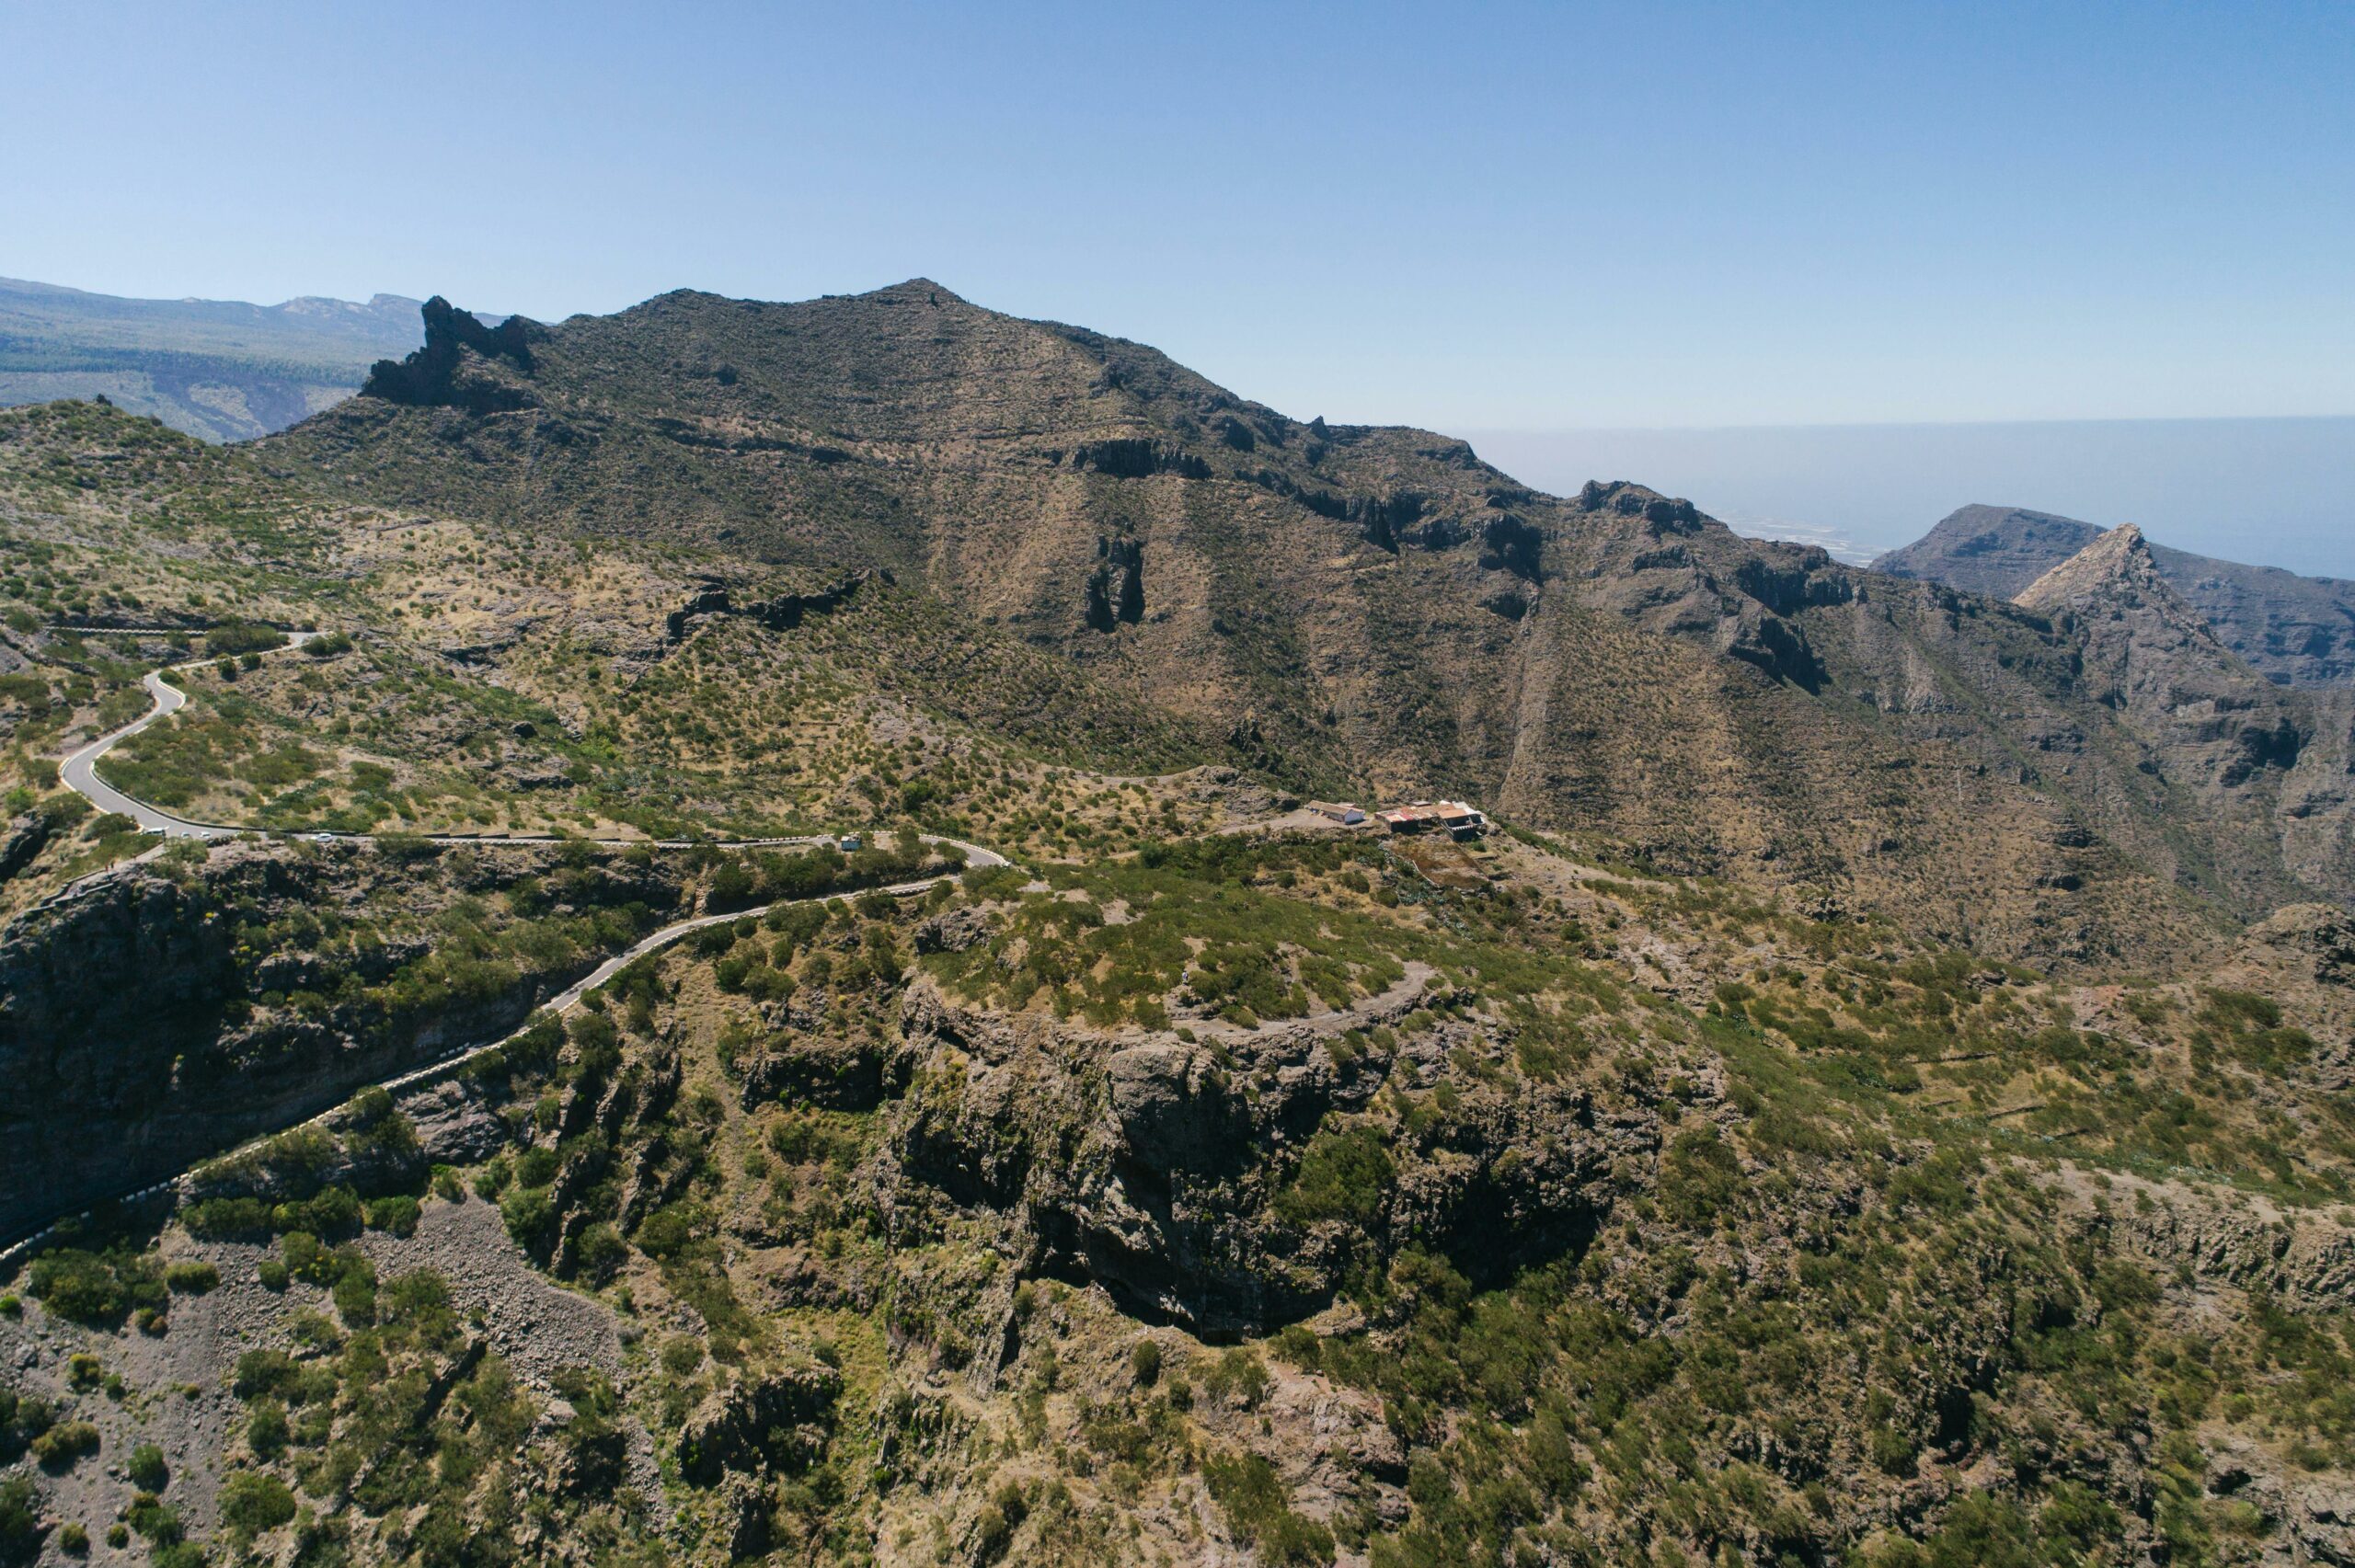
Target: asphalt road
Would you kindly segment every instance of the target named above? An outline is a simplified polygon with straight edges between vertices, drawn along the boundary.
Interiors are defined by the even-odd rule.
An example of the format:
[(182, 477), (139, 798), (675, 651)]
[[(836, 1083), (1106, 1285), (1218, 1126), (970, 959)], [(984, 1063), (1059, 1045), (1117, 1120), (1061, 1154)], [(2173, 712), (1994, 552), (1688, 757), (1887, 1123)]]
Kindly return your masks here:
[[(213, 839), (249, 832), (265, 839), (365, 840), (374, 835), (348, 833), (279, 833), (192, 821), (145, 805), (103, 783), (94, 766), (112, 746), (185, 705), (186, 695), (163, 679), (168, 669), (149, 673), (143, 682), (155, 704), (144, 716), (90, 743), (61, 764), (61, 779), (101, 809), (133, 817), (145, 830), (172, 836)], [(633, 961), (705, 927), (761, 916), (782, 904), (831, 901), (862, 896), (864, 888), (695, 917), (662, 928), (604, 962), (534, 1011), (567, 1012)], [(392, 1092), (433, 1077), (513, 1037), (510, 1036), (462, 1047), (424, 1066), (379, 1082)], [(753, 847), (832, 841), (831, 836), (731, 841), (592, 840), (608, 845)], [(0, 1274), (26, 1259), (52, 1236), (63, 1216), (0, 1250)], [(966, 853), (968, 866), (988, 868), (1012, 864), (994, 851), (962, 841), (927, 834), (921, 836), (926, 843), (955, 846)], [(435, 835), (431, 841), (454, 844), (564, 841), (554, 836)], [(885, 893), (902, 897), (923, 892), (956, 875), (952, 872), (883, 887)], [(179, 1179), (176, 1176), (118, 1195), (117, 1202), (131, 1202), (158, 1194)], [(335, 1106), (305, 1120), (319, 1121), (349, 1100), (349, 1093)]]
[[(185, 705), (186, 694), (164, 679), (172, 670), (211, 661), (198, 660), (149, 672), (142, 681), (153, 702), (150, 710), (139, 718), (88, 743), (60, 764), (60, 777), (64, 785), (89, 799), (98, 810), (131, 817), (145, 831), (182, 837), (220, 838), (238, 830), (193, 821), (140, 802), (106, 784), (98, 774), (95, 764), (113, 748)], [(291, 634), (286, 648), (298, 647), (318, 634), (299, 632)]]
[[(184, 706), (188, 696), (166, 679), (173, 670), (201, 667), (215, 662), (209, 658), (184, 662), (149, 672), (142, 681), (153, 702), (149, 711), (139, 718), (86, 744), (59, 765), (63, 784), (90, 800), (98, 810), (131, 817), (144, 831), (175, 837), (214, 839), (247, 834), (265, 839), (300, 839), (319, 841), (368, 840), (378, 835), (343, 831), (281, 831), (190, 819), (135, 799), (106, 783), (97, 773), (97, 763), (114, 747)], [(592, 838), (550, 834), (451, 834), (421, 835), (433, 842), (454, 845), (585, 841), (611, 847), (778, 847), (833, 841), (832, 834), (734, 840)], [(991, 867), (1008, 864), (993, 851), (961, 841), (925, 834), (927, 843), (956, 844), (967, 852), (971, 866)], [(287, 645), (270, 653), (291, 652), (321, 634), (315, 632), (290, 632)]]

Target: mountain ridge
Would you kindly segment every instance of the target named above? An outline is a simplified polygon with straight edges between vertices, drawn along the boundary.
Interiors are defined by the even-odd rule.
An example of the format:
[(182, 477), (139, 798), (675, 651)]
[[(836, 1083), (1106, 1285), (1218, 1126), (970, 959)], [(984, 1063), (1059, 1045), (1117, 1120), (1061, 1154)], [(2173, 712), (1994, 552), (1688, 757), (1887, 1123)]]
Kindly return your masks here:
[(1225, 734), (1229, 761), (1269, 769), (1304, 789), (1465, 791), (1528, 821), (1605, 832), (1676, 868), (1844, 887), (1874, 907), (2045, 957), (2175, 947), (2224, 920), (2318, 894), (2349, 897), (2348, 878), (2243, 825), (2223, 844), (2175, 831), (2169, 769), (2080, 685), (2069, 637), (2024, 609), (1844, 567), (1820, 550), (1741, 539), (1687, 502), (1620, 482), (1550, 498), (1483, 464), (1465, 441), (1407, 428), (1302, 424), (1122, 338), (991, 313), (924, 279), (868, 293), (783, 304), (677, 291), (614, 315), (511, 326), (529, 361), (452, 328), (420, 352), (442, 370), (355, 399), (258, 445), (265, 461), (375, 496), (446, 507), (494, 525), (689, 542), (779, 564), (892, 570), (1138, 701)]
[[(2211, 625), (2225, 644), (2278, 683), (2300, 686), (2355, 685), (2355, 580), (2302, 576), (2281, 568), (2231, 562), (2153, 544), (2150, 551), (2158, 568)], [(1936, 582), (2009, 599), (2102, 534), (2096, 525), (2028, 509), (1974, 504), (1957, 509), (1915, 543), (1884, 554), (1871, 563), (1874, 570)]]
[(406, 352), (419, 343), (418, 301), (385, 292), (361, 303), (306, 295), (269, 306), (232, 301), (131, 299), (20, 280), (0, 279), (0, 405), (103, 395), (135, 413), (154, 414), (170, 425), (213, 441), (250, 439), (291, 424), (355, 392), (373, 359)]

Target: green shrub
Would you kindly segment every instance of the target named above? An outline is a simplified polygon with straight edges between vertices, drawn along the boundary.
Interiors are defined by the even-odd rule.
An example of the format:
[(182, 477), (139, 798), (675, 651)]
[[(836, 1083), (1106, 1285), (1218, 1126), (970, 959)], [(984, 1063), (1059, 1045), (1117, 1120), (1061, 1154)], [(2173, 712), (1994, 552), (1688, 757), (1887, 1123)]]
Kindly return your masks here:
[(39, 1500), (31, 1480), (21, 1473), (0, 1477), (0, 1562), (29, 1562), (39, 1551), (42, 1533), (38, 1510)]
[(555, 1150), (545, 1147), (534, 1147), (526, 1150), (515, 1164), (515, 1179), (523, 1185), (532, 1187), (546, 1186), (553, 1181), (558, 1167), (558, 1157)]
[(1705, 1127), (1679, 1135), (1664, 1156), (1660, 1185), (1660, 1203), (1670, 1219), (1684, 1226), (1708, 1227), (1734, 1207), (1744, 1187), (1736, 1156), (1713, 1127)]
[(286, 634), (273, 627), (253, 622), (231, 621), (212, 628), (205, 635), (206, 656), (213, 657), (265, 652), (284, 647), (289, 640)]
[(1018, 1482), (1008, 1481), (998, 1487), (977, 1516), (974, 1536), (974, 1559), (982, 1564), (992, 1564), (1003, 1558), (1010, 1545), (1014, 1533), (1028, 1516), (1028, 1501)]
[(218, 1287), (220, 1276), (217, 1266), (207, 1261), (188, 1260), (168, 1264), (166, 1272), (166, 1284), (171, 1291), (183, 1294), (203, 1294)]
[(519, 1185), (508, 1190), (499, 1200), (502, 1219), (510, 1234), (519, 1244), (529, 1246), (538, 1242), (553, 1225), (555, 1215), (553, 1197), (548, 1186)]
[(1274, 1385), (1264, 1363), (1256, 1353), (1240, 1346), (1228, 1348), (1212, 1363), (1202, 1378), (1203, 1389), (1213, 1400), (1223, 1402), (1233, 1399), (1247, 1410), (1258, 1408)]
[(25, 1290), (58, 1316), (90, 1326), (109, 1327), (120, 1323), (125, 1315), (138, 1309), (160, 1310), (168, 1298), (154, 1259), (118, 1251), (100, 1255), (71, 1248), (43, 1253), (29, 1267)]
[(1886, 1425), (1872, 1429), (1867, 1437), (1867, 1456), (1876, 1467), (1891, 1477), (1910, 1479), (1915, 1472), (1919, 1447), (1913, 1438)]
[(364, 1207), (365, 1222), (370, 1229), (388, 1231), (402, 1236), (413, 1235), (420, 1217), (421, 1207), (416, 1197), (402, 1193), (368, 1201)]
[(1262, 1562), (1272, 1568), (1309, 1568), (1333, 1562), (1336, 1544), (1330, 1529), (1292, 1510), (1288, 1494), (1269, 1460), (1248, 1451), (1231, 1456), (1214, 1454), (1205, 1459), (1201, 1470), (1212, 1495), (1223, 1510), (1235, 1534), (1257, 1546)]
[(335, 1185), (304, 1200), (278, 1204), (272, 1210), (272, 1226), (282, 1231), (304, 1231), (319, 1236), (346, 1236), (361, 1229), (364, 1216), (358, 1194), (349, 1186)]
[(373, 1267), (363, 1258), (355, 1258), (340, 1274), (332, 1288), (331, 1294), (339, 1314), (347, 1326), (356, 1328), (368, 1326), (375, 1322), (377, 1301), (376, 1278)]
[(127, 1468), (128, 1476), (141, 1491), (160, 1494), (168, 1484), (169, 1473), (162, 1450), (155, 1443), (141, 1443), (134, 1448)]
[(276, 1477), (263, 1472), (241, 1471), (231, 1475), (222, 1487), (219, 1502), (222, 1522), (241, 1543), (293, 1520), (297, 1507), (291, 1490)]
[(255, 1405), (249, 1416), (246, 1430), (246, 1440), (254, 1453), (264, 1459), (274, 1459), (283, 1451), (290, 1438), (290, 1431), (285, 1407), (274, 1400), (263, 1400)]
[(675, 1206), (657, 1210), (647, 1217), (639, 1225), (633, 1239), (639, 1249), (649, 1256), (660, 1258), (673, 1256), (685, 1248), (695, 1238), (695, 1228), (688, 1212)]
[(555, 1014), (545, 1012), (534, 1015), (519, 1032), (501, 1044), (500, 1052), (507, 1068), (514, 1073), (528, 1075), (547, 1071), (557, 1061), (564, 1040), (564, 1026)]
[(601, 1282), (610, 1278), (627, 1259), (628, 1249), (615, 1227), (608, 1221), (598, 1220), (582, 1230), (575, 1247), (575, 1260), (579, 1271), (592, 1280)]
[(1318, 1134), (1308, 1146), (1292, 1186), (1279, 1198), (1278, 1211), (1292, 1223), (1304, 1224), (1324, 1219), (1341, 1219), (1363, 1226), (1372, 1222), (1383, 1212), (1396, 1169), (1380, 1133), (1370, 1127)]
[(35, 1437), (29, 1446), (31, 1454), (43, 1466), (55, 1469), (69, 1468), (81, 1458), (98, 1450), (100, 1439), (97, 1427), (89, 1422), (77, 1420), (59, 1423)]
[(260, 1240), (271, 1234), (271, 1205), (259, 1197), (215, 1197), (191, 1204), (181, 1211), (181, 1221), (192, 1235), (208, 1240)]

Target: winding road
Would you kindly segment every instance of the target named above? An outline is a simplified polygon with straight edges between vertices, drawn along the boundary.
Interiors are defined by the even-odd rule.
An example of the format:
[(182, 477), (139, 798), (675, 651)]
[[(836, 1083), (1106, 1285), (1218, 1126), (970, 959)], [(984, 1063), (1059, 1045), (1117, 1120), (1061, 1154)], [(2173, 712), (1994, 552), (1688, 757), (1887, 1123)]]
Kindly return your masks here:
[[(64, 785), (90, 800), (98, 810), (131, 817), (144, 831), (177, 836), (213, 838), (228, 836), (242, 830), (192, 821), (141, 802), (106, 784), (97, 773), (96, 763), (119, 743), (141, 732), (186, 704), (187, 694), (164, 679), (172, 670), (192, 668), (210, 661), (193, 660), (147, 672), (141, 682), (151, 697), (151, 708), (139, 718), (93, 740), (60, 763), (59, 773)], [(293, 632), (281, 652), (299, 647), (319, 635), (314, 632)], [(123, 628), (126, 632), (153, 634), (154, 628)], [(88, 635), (90, 628), (74, 628)]]
[[(140, 717), (90, 741), (59, 764), (61, 782), (101, 810), (132, 818), (143, 831), (170, 837), (211, 839), (245, 836), (267, 840), (365, 841), (383, 835), (345, 830), (289, 830), (201, 821), (140, 801), (100, 779), (96, 766), (113, 748), (187, 704), (187, 694), (166, 679), (173, 671), (204, 667), (217, 661), (208, 657), (168, 665), (147, 673), (141, 682), (151, 697), (151, 708)], [(826, 834), (738, 839), (661, 839), (542, 834), (444, 832), (397, 835), (407, 841), (461, 846), (584, 842), (611, 847), (695, 848), (752, 848), (810, 845), (834, 841)], [(1011, 864), (998, 854), (974, 843), (925, 833), (925, 842), (956, 845), (967, 853), (969, 866), (992, 867)], [(75, 627), (52, 627), (86, 635), (185, 635), (186, 628)], [(323, 634), (314, 631), (288, 632), (289, 642), (262, 655), (292, 652)]]
[[(96, 764), (112, 747), (185, 705), (187, 695), (164, 678), (172, 671), (213, 662), (201, 658), (150, 671), (142, 681), (154, 702), (146, 715), (88, 743), (60, 764), (61, 780), (100, 809), (133, 818), (144, 830), (169, 837), (209, 839), (247, 835), (267, 840), (366, 841), (377, 835), (348, 832), (288, 832), (198, 821), (149, 806), (110, 786), (97, 775)], [(798, 903), (824, 903), (859, 897), (873, 889), (852, 889), (803, 898), (778, 900), (741, 910), (700, 915), (662, 927), (604, 962), (533, 1011), (564, 1013), (633, 962), (705, 927), (763, 916), (773, 909)], [(425, 835), (431, 842), (458, 845), (584, 841), (611, 846), (747, 848), (833, 842), (831, 835), (733, 840), (569, 839), (558, 835)], [(428, 1081), (515, 1037), (526, 1024), (500, 1037), (456, 1047), (426, 1064), (370, 1084), (352, 1085), (325, 1110), (258, 1138), (324, 1121), (363, 1087), (379, 1086), (394, 1092)], [(87, 1208), (56, 1216), (0, 1250), (0, 1278), (52, 1239), (63, 1220), (93, 1212)], [(923, 842), (963, 850), (967, 867), (997, 868), (1013, 863), (986, 847), (943, 836), (922, 833)], [(959, 875), (955, 870), (886, 887), (879, 890), (898, 898), (922, 893)], [(116, 1195), (113, 1202), (129, 1203), (155, 1196), (178, 1184), (191, 1166), (169, 1177)], [(296, 632), (281, 651), (289, 651), (319, 634)], [(141, 631), (144, 628), (107, 628), (96, 630)]]

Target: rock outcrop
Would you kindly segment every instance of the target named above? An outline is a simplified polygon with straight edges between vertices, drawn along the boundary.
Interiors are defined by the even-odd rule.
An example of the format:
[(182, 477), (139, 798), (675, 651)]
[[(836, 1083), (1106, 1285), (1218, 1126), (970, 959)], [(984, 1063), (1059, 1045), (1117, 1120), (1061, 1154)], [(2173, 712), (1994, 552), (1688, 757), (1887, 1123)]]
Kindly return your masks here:
[(546, 331), (522, 316), (509, 316), (495, 329), (436, 294), (422, 306), (425, 343), (402, 361), (377, 361), (359, 392), (361, 396), (414, 406), (449, 406), (477, 414), (511, 411), (534, 406), (536, 400), (523, 383), (533, 372), (532, 343)]
[[(673, 644), (683, 639), (698, 619), (710, 616), (737, 616), (752, 620), (773, 630), (789, 630), (799, 626), (808, 615), (831, 613), (843, 606), (878, 574), (864, 570), (848, 574), (828, 587), (806, 592), (779, 593), (738, 603), (728, 584), (707, 579), (683, 605), (669, 613), (665, 621), (669, 637)], [(881, 576), (888, 583), (890, 573)]]
[[(1602, 1117), (1581, 1091), (1464, 1069), (1511, 1048), (1491, 1027), (1442, 1018), (1367, 1053), (1336, 1045), (1339, 1031), (1305, 1023), (1220, 1036), (1216, 1046), (1166, 1036), (1138, 1039), (964, 1009), (921, 979), (908, 990), (901, 1027), (916, 1059), (882, 1189), (911, 1225), (932, 1192), (959, 1208), (1000, 1214), (1030, 1271), (1102, 1284), (1130, 1310), (1214, 1337), (1265, 1333), (1324, 1308), (1353, 1263), (1376, 1262), (1411, 1237), (1442, 1247), (1472, 1278), (1499, 1281), (1520, 1264), (1577, 1250), (1610, 1208), (1614, 1161), (1657, 1148), (1657, 1124)], [(1456, 1114), (1387, 1150), (1393, 1177), (1345, 1216), (1303, 1207), (1285, 1194), (1318, 1138), (1345, 1132), (1385, 1082), (1429, 1089), (1450, 1083)], [(1373, 1024), (1414, 1014), (1424, 999), (1407, 991), (1365, 1016)]]
[(750, 1375), (706, 1397), (690, 1414), (681, 1429), (679, 1451), (683, 1473), (699, 1484), (714, 1484), (728, 1471), (797, 1471), (822, 1450), (830, 1433), (834, 1404), (842, 1390), (841, 1375), (831, 1367), (813, 1362)]
[[(2153, 544), (2151, 555), (2159, 573), (2201, 616), (2223, 645), (2277, 684), (2308, 687), (2355, 685), (2355, 581), (2303, 576), (2275, 567), (2247, 566)], [(1942, 583), (1973, 592), (2008, 600), (2101, 536), (2095, 524), (2023, 509), (1974, 505), (1959, 508), (1913, 544), (1885, 554), (1873, 563), (1874, 571)]]
[(1109, 633), (1120, 624), (1134, 624), (1143, 620), (1143, 549), (1134, 538), (1124, 537), (1097, 539), (1097, 563), (1086, 581), (1084, 618), (1092, 629)]

